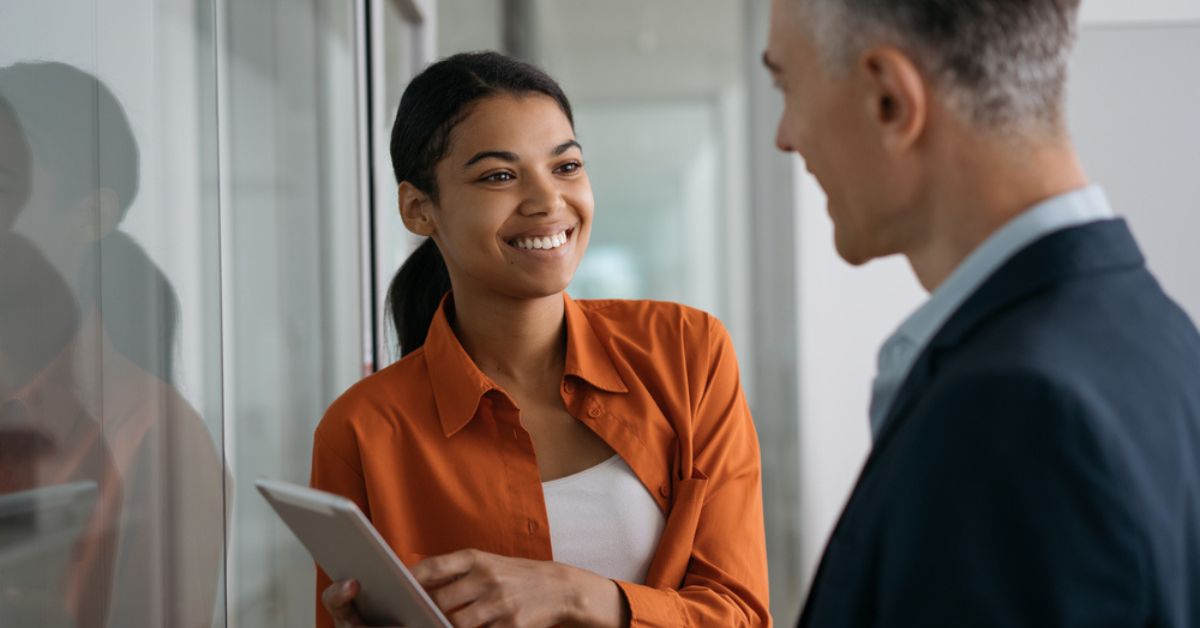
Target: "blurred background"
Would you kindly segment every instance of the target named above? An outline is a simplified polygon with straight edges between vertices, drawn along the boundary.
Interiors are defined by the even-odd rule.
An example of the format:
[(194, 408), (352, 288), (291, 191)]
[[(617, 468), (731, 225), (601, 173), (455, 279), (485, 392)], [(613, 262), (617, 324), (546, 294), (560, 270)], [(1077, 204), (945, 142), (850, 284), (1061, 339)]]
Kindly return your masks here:
[[(821, 192), (796, 158), (772, 147), (780, 100), (760, 66), (769, 4), (764, 0), (6, 0), (0, 7), (0, 565), (22, 565), (21, 583), (0, 571), (0, 625), (295, 627), (312, 622), (314, 573), (306, 553), (252, 489), (260, 475), (307, 483), (312, 432), (328, 404), (355, 380), (395, 360), (394, 341), (380, 314), (387, 281), (415, 244), (398, 220), (386, 143), (395, 108), (408, 79), (431, 60), (464, 50), (497, 49), (539, 64), (561, 81), (573, 104), (598, 205), (591, 247), (569, 291), (575, 296), (678, 300), (716, 313), (733, 334), (762, 445), (772, 609), (780, 626), (793, 622), (823, 545), (869, 447), (866, 411), (877, 346), (924, 297), (903, 260), (889, 259), (851, 270), (835, 256)], [(1200, 100), (1200, 4), (1193, 0), (1083, 0), (1083, 24), (1069, 88), (1071, 128), (1090, 174), (1130, 221), (1165, 289), (1200, 320), (1200, 255), (1193, 243), (1200, 223), (1200, 119), (1189, 110)], [(40, 578), (60, 597), (42, 600), (19, 588)], [(22, 499), (42, 504), (54, 518), (22, 519)], [(66, 546), (78, 554), (71, 565), (53, 560)]]

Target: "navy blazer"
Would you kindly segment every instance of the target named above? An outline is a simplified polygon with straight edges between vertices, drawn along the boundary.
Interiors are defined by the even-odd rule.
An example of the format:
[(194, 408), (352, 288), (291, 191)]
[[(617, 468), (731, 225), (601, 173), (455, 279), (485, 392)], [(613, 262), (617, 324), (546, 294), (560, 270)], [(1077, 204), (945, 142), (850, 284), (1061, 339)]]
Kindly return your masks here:
[(920, 356), (904, 384), (831, 537), (799, 624), (823, 627), (1200, 627), (1200, 336), (1186, 314), (1160, 289), (1123, 220), (1109, 220), (1054, 232), (1028, 246), (1005, 263), (952, 315)]

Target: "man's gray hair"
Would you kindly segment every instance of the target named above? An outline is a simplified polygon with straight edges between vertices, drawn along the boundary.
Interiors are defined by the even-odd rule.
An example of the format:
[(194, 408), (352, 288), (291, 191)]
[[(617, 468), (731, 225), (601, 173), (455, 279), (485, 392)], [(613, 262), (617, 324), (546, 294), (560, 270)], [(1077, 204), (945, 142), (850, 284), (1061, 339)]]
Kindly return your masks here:
[(1076, 19), (1080, 0), (796, 0), (801, 4), (807, 25), (832, 72), (846, 71), (866, 48), (881, 43), (896, 45), (912, 56), (944, 93), (951, 108), (976, 125), (994, 130), (1033, 126), (1060, 131), (1068, 60), (1076, 35)]

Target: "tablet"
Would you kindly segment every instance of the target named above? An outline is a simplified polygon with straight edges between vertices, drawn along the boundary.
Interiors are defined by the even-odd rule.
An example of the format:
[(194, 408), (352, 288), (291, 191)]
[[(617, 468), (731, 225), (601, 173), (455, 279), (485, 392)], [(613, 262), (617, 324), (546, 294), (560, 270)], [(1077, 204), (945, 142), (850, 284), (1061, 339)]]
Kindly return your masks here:
[(363, 620), (370, 624), (403, 625), (409, 628), (452, 628), (449, 622), (353, 501), (340, 496), (299, 485), (260, 478), (256, 483), (257, 488), (326, 573), (335, 581), (353, 578), (360, 583), (360, 591), (355, 600), (356, 609)]

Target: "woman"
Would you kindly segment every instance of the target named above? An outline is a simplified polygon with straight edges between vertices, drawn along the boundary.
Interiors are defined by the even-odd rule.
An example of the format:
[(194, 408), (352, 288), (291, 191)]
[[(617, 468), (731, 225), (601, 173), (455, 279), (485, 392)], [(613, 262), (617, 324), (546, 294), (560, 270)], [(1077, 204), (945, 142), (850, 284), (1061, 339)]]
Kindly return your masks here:
[[(586, 248), (593, 217), (593, 198), (567, 99), (555, 82), (536, 68), (494, 53), (458, 54), (433, 65), (412, 80), (401, 100), (390, 143), (402, 217), (408, 230), (428, 238), (393, 278), (389, 299), (404, 358), (356, 385), (332, 405), (315, 434), (312, 485), (354, 499), (456, 626), (769, 626), (758, 447), (729, 338), (716, 318), (679, 305), (636, 301), (574, 301), (564, 292)], [(335, 583), (319, 572), (318, 626), (359, 626), (351, 601), (358, 590), (353, 582)]]

